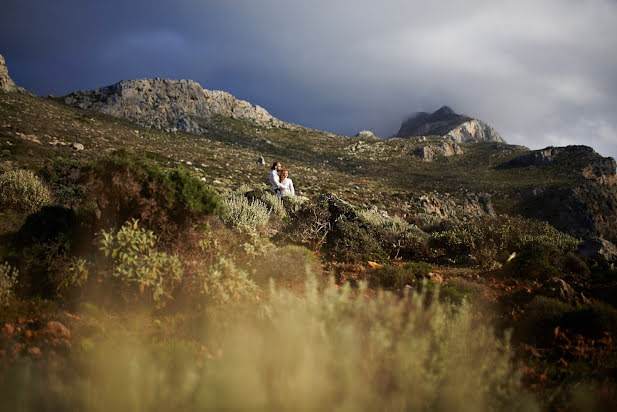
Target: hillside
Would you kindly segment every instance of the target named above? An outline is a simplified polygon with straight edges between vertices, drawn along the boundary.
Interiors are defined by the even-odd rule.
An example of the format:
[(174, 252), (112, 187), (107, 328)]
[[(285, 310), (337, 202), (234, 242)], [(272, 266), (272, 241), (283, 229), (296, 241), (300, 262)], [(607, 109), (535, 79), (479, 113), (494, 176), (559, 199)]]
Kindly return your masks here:
[[(255, 105), (185, 80), (141, 79), (57, 98), (41, 98), (12, 88), (0, 95), (0, 313), (0, 405), (9, 409), (101, 409), (99, 399), (111, 399), (114, 409), (290, 409), (294, 408), (356, 410), (397, 409), (529, 410), (598, 407), (617, 403), (617, 345), (617, 277), (617, 191), (616, 162), (583, 145), (536, 150), (508, 144), (487, 131), (480, 139), (454, 138), (452, 130), (473, 120), (443, 108), (439, 128), (420, 138), (401, 137), (382, 139), (366, 134), (350, 137), (284, 123)], [(266, 184), (273, 160), (289, 168), (298, 196), (279, 200)], [(24, 387), (42, 389), (24, 396)]]

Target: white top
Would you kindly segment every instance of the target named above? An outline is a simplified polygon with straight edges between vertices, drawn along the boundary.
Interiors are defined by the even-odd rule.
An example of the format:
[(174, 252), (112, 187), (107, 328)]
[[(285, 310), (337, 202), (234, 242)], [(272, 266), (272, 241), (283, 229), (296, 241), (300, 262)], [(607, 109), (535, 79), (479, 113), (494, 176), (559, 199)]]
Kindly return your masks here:
[(289, 178), (285, 178), (281, 183), (282, 186), (280, 194), (281, 197), (288, 196), (295, 196), (295, 190), (293, 185), (293, 181)]
[(280, 183), (280, 178), (276, 170), (274, 168), (269, 176), (269, 180), (271, 184), (273, 190), (281, 189), (281, 191), (283, 187)]

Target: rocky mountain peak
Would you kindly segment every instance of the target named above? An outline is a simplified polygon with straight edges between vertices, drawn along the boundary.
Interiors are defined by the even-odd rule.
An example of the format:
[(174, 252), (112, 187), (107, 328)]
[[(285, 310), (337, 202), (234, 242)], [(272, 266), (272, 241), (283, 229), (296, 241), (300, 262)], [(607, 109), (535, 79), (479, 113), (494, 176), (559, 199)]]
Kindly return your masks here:
[(264, 108), (239, 99), (224, 91), (203, 89), (199, 83), (191, 80), (172, 80), (157, 77), (152, 79), (124, 80), (112, 85), (89, 91), (77, 91), (59, 99), (65, 103), (72, 106), (95, 111), (135, 121), (143, 125), (170, 131), (178, 130), (203, 135), (202, 121), (215, 116), (220, 116), (252, 122), (263, 127), (274, 127), (295, 128), (296, 126), (279, 120), (269, 114)]
[(477, 119), (472, 118), (466, 115), (458, 114), (448, 106), (443, 106), (433, 113), (421, 112), (415, 113), (403, 122), (395, 137), (407, 138), (408, 137), (427, 136), (432, 135), (443, 136), (457, 143), (489, 141), (506, 143), (498, 132), (489, 125)]
[(9, 92), (23, 91), (23, 89), (17, 86), (10, 76), (9, 77), (8, 69), (6, 65), (4, 57), (0, 54), (0, 91)]

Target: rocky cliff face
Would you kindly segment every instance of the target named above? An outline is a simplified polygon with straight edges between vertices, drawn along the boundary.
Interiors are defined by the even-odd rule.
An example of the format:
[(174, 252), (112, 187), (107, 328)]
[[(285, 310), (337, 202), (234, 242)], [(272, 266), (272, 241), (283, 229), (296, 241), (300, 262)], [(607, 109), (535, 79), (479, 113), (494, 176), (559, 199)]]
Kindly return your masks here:
[(25, 90), (15, 84), (15, 83), (9, 75), (7, 67), (3, 56), (0, 54), (0, 91), (7, 92), (25, 92)]
[(446, 157), (456, 155), (463, 154), (463, 149), (459, 145), (455, 143), (442, 142), (437, 144), (430, 144), (425, 146), (417, 147), (413, 153), (418, 156), (425, 161), (432, 161), (434, 158), (443, 156)]
[(570, 146), (566, 147), (550, 147), (520, 156), (501, 166), (501, 168), (542, 167), (555, 167), (570, 170), (579, 176), (581, 183), (571, 188), (530, 189), (521, 192), (520, 210), (526, 215), (546, 220), (554, 226), (566, 232), (578, 237), (602, 236), (612, 240), (617, 240), (617, 162), (611, 157), (603, 157), (587, 146)]
[(410, 137), (436, 135), (447, 137), (453, 141), (459, 143), (489, 141), (506, 143), (495, 129), (480, 120), (474, 119), (468, 116), (455, 113), (451, 108), (444, 106), (432, 114), (424, 112), (416, 113), (403, 122), (395, 137)]
[(279, 127), (292, 128), (296, 126), (281, 121), (270, 115), (264, 108), (236, 98), (227, 92), (203, 89), (198, 83), (190, 80), (174, 80), (156, 78), (124, 81), (91, 91), (79, 91), (60, 98), (65, 104), (132, 120), (144, 125), (170, 131), (178, 130), (203, 135), (203, 130), (199, 123), (199, 119), (206, 119), (218, 115), (236, 119), (250, 121), (264, 127)]

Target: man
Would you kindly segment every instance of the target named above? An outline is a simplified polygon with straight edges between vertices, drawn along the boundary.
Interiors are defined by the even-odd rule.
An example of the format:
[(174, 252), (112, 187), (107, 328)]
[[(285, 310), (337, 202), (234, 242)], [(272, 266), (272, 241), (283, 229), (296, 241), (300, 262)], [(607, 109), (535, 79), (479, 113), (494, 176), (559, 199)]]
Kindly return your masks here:
[(280, 177), (278, 173), (282, 168), (280, 162), (274, 162), (274, 163), (271, 168), (271, 172), (269, 178), (272, 188), (276, 194), (280, 197), (280, 192), (283, 185), (281, 185), (280, 181)]

